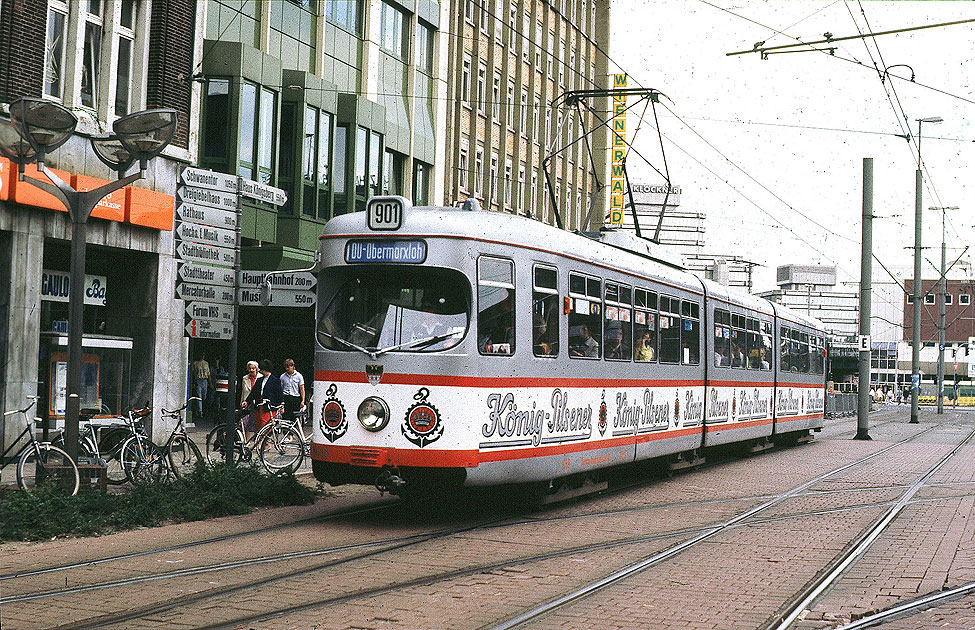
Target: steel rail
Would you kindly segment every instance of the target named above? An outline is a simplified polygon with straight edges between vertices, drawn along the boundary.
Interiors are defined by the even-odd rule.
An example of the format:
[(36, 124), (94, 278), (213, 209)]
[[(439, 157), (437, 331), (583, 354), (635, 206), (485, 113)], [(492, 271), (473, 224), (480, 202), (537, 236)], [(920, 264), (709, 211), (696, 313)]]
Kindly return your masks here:
[(901, 603), (882, 611), (867, 616), (837, 628), (834, 630), (858, 630), (871, 627), (896, 617), (905, 616), (910, 613), (933, 607), (945, 601), (961, 597), (971, 593), (975, 593), (975, 581), (944, 591), (936, 592), (908, 602)]
[(788, 605), (783, 613), (765, 627), (776, 630), (787, 630), (820, 595), (843, 575), (849, 567), (863, 555), (904, 509), (932, 476), (946, 464), (961, 448), (975, 437), (975, 429), (967, 437), (958, 444), (906, 491), (897, 503), (886, 512), (883, 517), (862, 535), (858, 541), (839, 558), (832, 570), (819, 576), (804, 592), (800, 599)]

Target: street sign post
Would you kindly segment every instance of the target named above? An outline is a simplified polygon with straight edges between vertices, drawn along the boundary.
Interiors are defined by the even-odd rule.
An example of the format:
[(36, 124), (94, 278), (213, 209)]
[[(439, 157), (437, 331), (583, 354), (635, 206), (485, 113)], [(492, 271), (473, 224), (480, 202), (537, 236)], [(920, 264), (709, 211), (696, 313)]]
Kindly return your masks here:
[(195, 338), (228, 340), (233, 338), (234, 334), (234, 328), (232, 323), (209, 320), (191, 319), (185, 326), (185, 330), (188, 336)]
[[(317, 285), (317, 277), (310, 272), (304, 271), (297, 272), (276, 272), (270, 276), (270, 282), (272, 289), (311, 290)], [(240, 287), (259, 288), (269, 273), (265, 271), (242, 270), (240, 274)]]
[(174, 233), (183, 241), (185, 241), (228, 248), (236, 248), (236, 235), (234, 230), (215, 227), (202, 224), (185, 222), (177, 220), (174, 226)]
[(278, 206), (284, 205), (287, 201), (287, 195), (284, 190), (252, 180), (244, 179), (240, 179), (240, 193), (241, 195)]
[(232, 267), (236, 263), (237, 257), (237, 249), (228, 248), (177, 240), (176, 255), (180, 260), (201, 263)]
[(198, 301), (187, 302), (185, 310), (188, 319), (201, 319), (228, 322), (232, 322), (233, 316), (232, 305)]
[(234, 287), (234, 274), (233, 269), (227, 268), (181, 261), (178, 267), (178, 279), (187, 282), (194, 282), (213, 286)]
[[(313, 291), (295, 290), (272, 288), (270, 295), (270, 302), (264, 306), (281, 307), (311, 307), (315, 305), (316, 301), (316, 295)], [(260, 289), (240, 288), (238, 294), (239, 304), (246, 305), (258, 306), (262, 305), (260, 295)]]
[(217, 304), (233, 304), (234, 300), (234, 292), (233, 287), (214, 286), (205, 284), (189, 283), (178, 281), (176, 289), (176, 298), (191, 301), (205, 302)]
[(176, 219), (183, 222), (189, 222), (232, 230), (236, 229), (237, 225), (237, 212), (205, 206), (189, 204), (190, 203), (177, 203), (175, 210)]

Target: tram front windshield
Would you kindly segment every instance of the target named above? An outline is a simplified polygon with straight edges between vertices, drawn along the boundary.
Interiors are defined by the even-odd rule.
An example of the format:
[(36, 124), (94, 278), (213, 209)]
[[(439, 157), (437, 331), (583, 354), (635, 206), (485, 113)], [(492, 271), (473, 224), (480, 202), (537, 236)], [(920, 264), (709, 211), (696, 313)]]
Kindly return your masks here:
[(429, 352), (445, 350), (455, 346), (463, 339), (470, 321), (471, 290), (469, 280), (457, 270), (418, 266), (404, 267), (377, 266), (373, 267), (350, 267), (329, 270), (330, 282), (337, 290), (320, 315), (317, 328), (317, 337), (322, 346), (330, 350), (356, 352), (378, 355), (388, 352)]

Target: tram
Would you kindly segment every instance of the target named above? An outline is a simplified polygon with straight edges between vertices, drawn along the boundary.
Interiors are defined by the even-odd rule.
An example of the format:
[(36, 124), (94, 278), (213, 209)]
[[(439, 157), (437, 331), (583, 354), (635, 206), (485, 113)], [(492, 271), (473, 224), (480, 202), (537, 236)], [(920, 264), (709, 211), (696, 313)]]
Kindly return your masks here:
[(322, 236), (318, 289), (311, 457), (316, 479), (331, 484), (370, 484), (395, 493), (449, 486), (572, 481), (599, 476), (611, 467), (662, 456), (687, 462), (709, 447), (737, 442), (759, 444), (806, 437), (823, 426), (825, 394), (825, 332), (819, 322), (770, 302), (700, 278), (655, 256), (651, 242), (612, 228), (596, 234), (571, 233), (524, 217), (481, 210), (475, 199), (459, 207), (412, 207), (405, 198), (372, 197), (365, 210), (329, 220)]

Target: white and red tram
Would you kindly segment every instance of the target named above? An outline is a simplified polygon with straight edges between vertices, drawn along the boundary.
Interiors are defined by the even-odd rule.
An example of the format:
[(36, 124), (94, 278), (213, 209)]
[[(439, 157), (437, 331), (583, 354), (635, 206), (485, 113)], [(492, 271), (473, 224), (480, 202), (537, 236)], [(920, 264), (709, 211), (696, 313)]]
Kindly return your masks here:
[(366, 211), (336, 217), (327, 224), (321, 242), (313, 411), (314, 431), (311, 451), (315, 477), (330, 484), (369, 483), (391, 491), (434, 484), (483, 485), (574, 479), (609, 467), (655, 457), (688, 454), (724, 443), (802, 437), (823, 426), (825, 335), (820, 323), (751, 295), (737, 293), (652, 257), (649, 242), (612, 229), (592, 236), (568, 232), (523, 217), (483, 211), (471, 200), (463, 208), (413, 207), (402, 197), (371, 198)]

